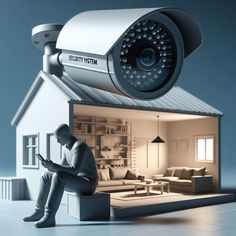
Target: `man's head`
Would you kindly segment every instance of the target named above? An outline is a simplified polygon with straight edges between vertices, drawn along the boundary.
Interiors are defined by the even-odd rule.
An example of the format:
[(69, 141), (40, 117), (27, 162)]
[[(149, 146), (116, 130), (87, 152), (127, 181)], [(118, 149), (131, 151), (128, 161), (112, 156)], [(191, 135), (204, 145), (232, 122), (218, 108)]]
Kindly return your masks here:
[(60, 125), (55, 129), (54, 133), (55, 137), (60, 144), (63, 145), (67, 144), (70, 141), (71, 137), (71, 132), (69, 126), (66, 124), (62, 124)]

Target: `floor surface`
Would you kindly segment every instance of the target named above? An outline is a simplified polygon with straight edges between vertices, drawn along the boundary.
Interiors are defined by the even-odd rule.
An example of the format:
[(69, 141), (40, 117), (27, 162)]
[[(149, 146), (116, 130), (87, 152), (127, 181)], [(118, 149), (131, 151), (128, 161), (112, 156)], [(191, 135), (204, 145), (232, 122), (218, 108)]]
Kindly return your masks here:
[(134, 195), (133, 191), (129, 192), (121, 192), (111, 193), (111, 215), (117, 218), (124, 218), (138, 216), (144, 216), (164, 213), (181, 210), (212, 205), (217, 204), (221, 204), (231, 202), (235, 200), (235, 195), (228, 193), (219, 193), (197, 194), (187, 194), (170, 192), (161, 194), (160, 191), (152, 191), (148, 197), (145, 190), (140, 190), (138, 194)]
[(88, 236), (108, 236), (112, 235), (145, 236), (186, 236), (199, 236), (232, 236), (236, 235), (236, 202), (229, 203), (198, 208), (151, 216), (132, 219), (103, 221), (94, 221), (80, 222), (68, 216), (66, 212), (66, 206), (62, 205), (59, 210), (57, 216), (57, 227), (40, 229), (35, 228), (33, 223), (24, 223), (21, 219), (32, 211), (34, 205), (32, 201), (12, 201), (0, 200), (0, 235), (14, 236), (23, 235), (27, 236), (31, 235), (38, 236), (75, 236), (79, 235)]

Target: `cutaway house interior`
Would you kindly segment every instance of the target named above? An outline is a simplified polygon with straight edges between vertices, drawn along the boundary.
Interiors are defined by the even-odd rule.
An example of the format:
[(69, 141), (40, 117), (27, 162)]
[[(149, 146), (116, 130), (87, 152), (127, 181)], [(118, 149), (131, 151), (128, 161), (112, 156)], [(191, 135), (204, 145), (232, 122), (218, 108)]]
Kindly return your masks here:
[[(17, 173), (16, 177), (0, 180), (3, 187), (18, 181), (18, 188), (4, 187), (2, 198), (29, 199), (34, 200), (37, 196), (40, 176), (45, 170), (34, 154), (39, 152), (48, 159), (60, 164), (63, 148), (57, 143), (53, 133), (56, 124), (67, 123), (76, 137), (83, 140), (91, 149), (96, 160), (99, 177), (97, 192), (109, 197), (109, 204), (115, 217), (124, 217), (141, 215), (217, 203), (232, 200), (232, 196), (220, 193), (221, 181), (220, 156), (221, 140), (221, 125), (222, 113), (213, 107), (179, 87), (174, 87), (163, 96), (155, 100), (143, 101), (122, 96), (76, 83), (65, 74), (59, 77), (40, 71), (13, 119), (11, 124), (16, 126), (16, 165)], [(67, 204), (69, 214), (77, 217), (80, 211), (79, 202), (79, 197), (72, 193), (65, 193), (62, 204)], [(6, 193), (8, 188), (12, 188), (10, 192)], [(89, 206), (93, 206), (90, 201)]]

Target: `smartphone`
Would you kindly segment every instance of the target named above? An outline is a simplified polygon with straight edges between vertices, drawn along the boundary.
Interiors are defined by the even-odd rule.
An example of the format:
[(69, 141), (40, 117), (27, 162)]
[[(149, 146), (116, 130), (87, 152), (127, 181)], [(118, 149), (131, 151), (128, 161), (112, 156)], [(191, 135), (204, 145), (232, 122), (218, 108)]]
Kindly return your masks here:
[(36, 153), (37, 158), (42, 161), (46, 161), (42, 156), (42, 155), (38, 153), (37, 155)]

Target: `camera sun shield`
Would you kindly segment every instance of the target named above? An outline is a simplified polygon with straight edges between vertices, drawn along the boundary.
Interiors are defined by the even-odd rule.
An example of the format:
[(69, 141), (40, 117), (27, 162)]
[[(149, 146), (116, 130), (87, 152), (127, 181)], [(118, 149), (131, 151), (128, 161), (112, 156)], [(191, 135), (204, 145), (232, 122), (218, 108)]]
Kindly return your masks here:
[(171, 89), (175, 83), (181, 70), (184, 58), (188, 56), (201, 45), (201, 33), (197, 24), (188, 13), (179, 9), (169, 8), (151, 8), (149, 9), (133, 9), (94, 11), (81, 13), (71, 19), (63, 28), (59, 35), (57, 42), (57, 48), (62, 50), (61, 57), (61, 63), (70, 77), (77, 82), (83, 84), (107, 91), (138, 99), (147, 100), (158, 98), (163, 95)]

